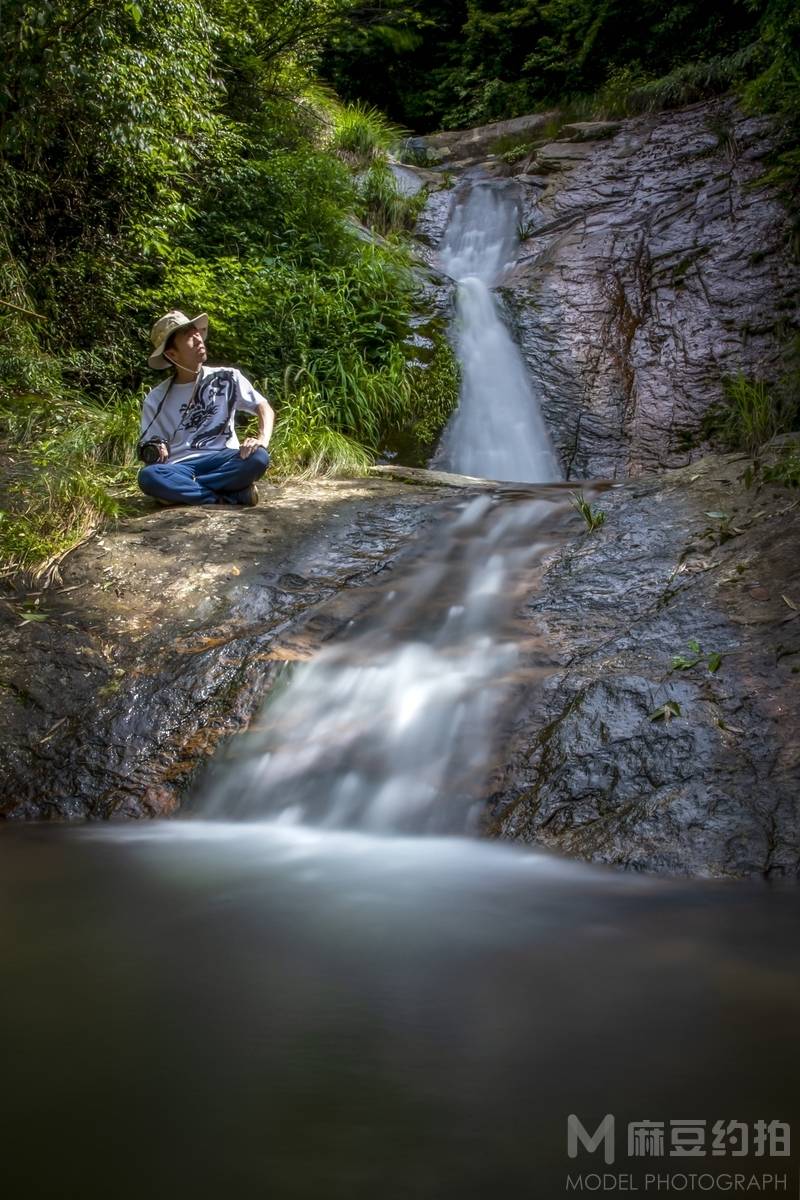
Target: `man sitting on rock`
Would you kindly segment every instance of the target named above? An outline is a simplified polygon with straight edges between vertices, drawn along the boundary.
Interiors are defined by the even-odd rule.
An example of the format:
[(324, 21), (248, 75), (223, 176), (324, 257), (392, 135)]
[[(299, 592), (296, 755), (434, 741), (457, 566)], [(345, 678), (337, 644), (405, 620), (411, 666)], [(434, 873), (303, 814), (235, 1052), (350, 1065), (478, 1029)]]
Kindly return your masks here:
[[(267, 400), (259, 394), (239, 371), (228, 367), (205, 367), (208, 320), (206, 313), (193, 318), (173, 309), (155, 323), (150, 335), (154, 349), (147, 362), (153, 369), (175, 368), (170, 377), (151, 390), (144, 400), (138, 452), (145, 465), (139, 472), (138, 481), (142, 491), (167, 505), (217, 504), (254, 506), (259, 500), (255, 481), (263, 475), (269, 464), (268, 447), (275, 415)], [(234, 426), (237, 410), (258, 414), (258, 438), (246, 437), (241, 447)]]

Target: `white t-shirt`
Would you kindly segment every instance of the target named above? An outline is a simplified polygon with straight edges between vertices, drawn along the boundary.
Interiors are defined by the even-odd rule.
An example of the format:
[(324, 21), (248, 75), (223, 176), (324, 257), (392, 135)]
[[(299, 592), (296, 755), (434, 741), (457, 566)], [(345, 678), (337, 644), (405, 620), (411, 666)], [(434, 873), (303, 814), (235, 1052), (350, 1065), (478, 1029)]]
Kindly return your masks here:
[(203, 366), (196, 383), (181, 384), (173, 383), (170, 377), (149, 392), (143, 403), (140, 441), (164, 441), (169, 448), (169, 461), (176, 461), (227, 448), (239, 449), (239, 442), (235, 429), (234, 418), (237, 410), (255, 414), (259, 403), (267, 402), (238, 370), (227, 367), (211, 367)]

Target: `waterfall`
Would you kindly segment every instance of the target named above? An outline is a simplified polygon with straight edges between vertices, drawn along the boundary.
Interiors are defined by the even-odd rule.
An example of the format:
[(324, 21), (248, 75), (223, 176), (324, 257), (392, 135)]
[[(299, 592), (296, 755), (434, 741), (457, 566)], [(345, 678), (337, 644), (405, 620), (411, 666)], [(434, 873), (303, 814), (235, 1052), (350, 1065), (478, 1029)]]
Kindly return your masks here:
[(561, 477), (537, 397), (524, 360), (503, 321), (490, 288), (513, 259), (517, 242), (518, 207), (509, 187), (487, 182), (472, 185), (465, 199), (456, 205), (440, 251), (441, 266), (458, 283), (456, 350), (462, 377), (459, 404), (447, 427), (433, 465), (448, 471), (497, 480), (525, 482), (549, 482)]
[(372, 606), (373, 616), (360, 630), (321, 650), (310, 663), (298, 666), (288, 687), (255, 723), (256, 730), (237, 742), (232, 758), (222, 759), (198, 807), (203, 816), (245, 819), (270, 819), (335, 828), (360, 828), (378, 832), (465, 832), (475, 825), (482, 806), (501, 719), (521, 662), (513, 636), (513, 609), (535, 580), (536, 566), (560, 535), (566, 504), (558, 493), (544, 500), (523, 494), (475, 497), (434, 532), (413, 563), (383, 587)]
[[(271, 703), (250, 734), (219, 764), (196, 809), (205, 816), (408, 833), (463, 832), (475, 827), (485, 801), (487, 783), (520, 657), (513, 635), (513, 614), (520, 597), (534, 587), (537, 566), (563, 533), (566, 504), (558, 490), (537, 499), (528, 492), (501, 490), (471, 500), (434, 530), (428, 543), (373, 605), (373, 618), (296, 669), (288, 687)], [(450, 272), (459, 279), (459, 348), (463, 377), (462, 401), (446, 435), (439, 463), (454, 471), (506, 481), (551, 481), (559, 478), (553, 452), (522, 358), (503, 324), (489, 288), (515, 251), (517, 210), (508, 189), (489, 184), (473, 186), (464, 203), (456, 207), (441, 255)]]

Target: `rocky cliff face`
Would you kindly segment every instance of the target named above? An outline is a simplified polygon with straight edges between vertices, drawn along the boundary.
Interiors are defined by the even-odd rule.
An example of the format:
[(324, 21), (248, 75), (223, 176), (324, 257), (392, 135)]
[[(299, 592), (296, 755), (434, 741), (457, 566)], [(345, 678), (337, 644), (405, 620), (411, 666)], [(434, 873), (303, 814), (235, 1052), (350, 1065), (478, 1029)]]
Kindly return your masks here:
[(685, 469), (611, 489), (596, 499), (607, 519), (599, 531), (582, 535), (555, 559), (526, 607), (527, 618), (561, 661), (537, 697), (521, 695), (488, 825), (497, 835), (549, 846), (574, 857), (638, 870), (718, 876), (796, 877), (800, 871), (800, 750), (797, 699), (800, 664), (800, 564), (796, 552), (800, 523), (800, 500), (785, 488), (742, 489), (740, 458), (711, 456)]
[[(502, 289), (568, 477), (632, 477), (651, 470), (682, 466), (703, 453), (702, 416), (723, 397), (722, 380), (739, 372), (773, 381), (783, 370), (781, 345), (797, 328), (800, 275), (788, 252), (789, 220), (778, 198), (758, 183), (771, 143), (769, 122), (744, 116), (729, 99), (621, 122), (564, 126), (557, 141), (541, 145), (511, 167), (498, 158), (480, 161), (473, 152), (488, 144), (473, 132), (434, 145), (458, 178), (480, 172), (514, 176), (525, 239)], [(419, 227), (424, 241), (435, 244), (446, 216), (445, 196), (436, 193)], [(505, 127), (491, 127), (496, 140)]]

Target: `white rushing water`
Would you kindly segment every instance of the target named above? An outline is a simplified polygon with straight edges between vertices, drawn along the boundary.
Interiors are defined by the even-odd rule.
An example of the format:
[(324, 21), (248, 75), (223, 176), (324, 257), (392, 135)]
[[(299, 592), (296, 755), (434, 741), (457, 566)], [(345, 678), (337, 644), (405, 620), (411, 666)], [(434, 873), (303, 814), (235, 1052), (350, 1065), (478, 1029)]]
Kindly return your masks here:
[(526, 364), (504, 323), (491, 288), (513, 260), (517, 243), (518, 208), (513, 195), (506, 186), (488, 182), (472, 185), (464, 200), (456, 205), (440, 251), (441, 267), (458, 282), (456, 350), (462, 377), (459, 404), (443, 436), (433, 465), (452, 472), (492, 479), (523, 482), (549, 482), (561, 477), (551, 442)]
[(363, 629), (322, 649), (311, 662), (298, 666), (286, 690), (268, 703), (264, 714), (234, 750), (235, 761), (224, 760), (199, 807), (205, 816), (270, 819), (385, 832), (461, 832), (469, 828), (483, 795), (497, 733), (498, 718), (520, 659), (509, 626), (521, 589), (529, 588), (536, 565), (557, 537), (565, 504), (557, 495), (548, 500), (484, 495), (470, 501), (456, 519), (447, 519), (416, 560), (386, 586)]

